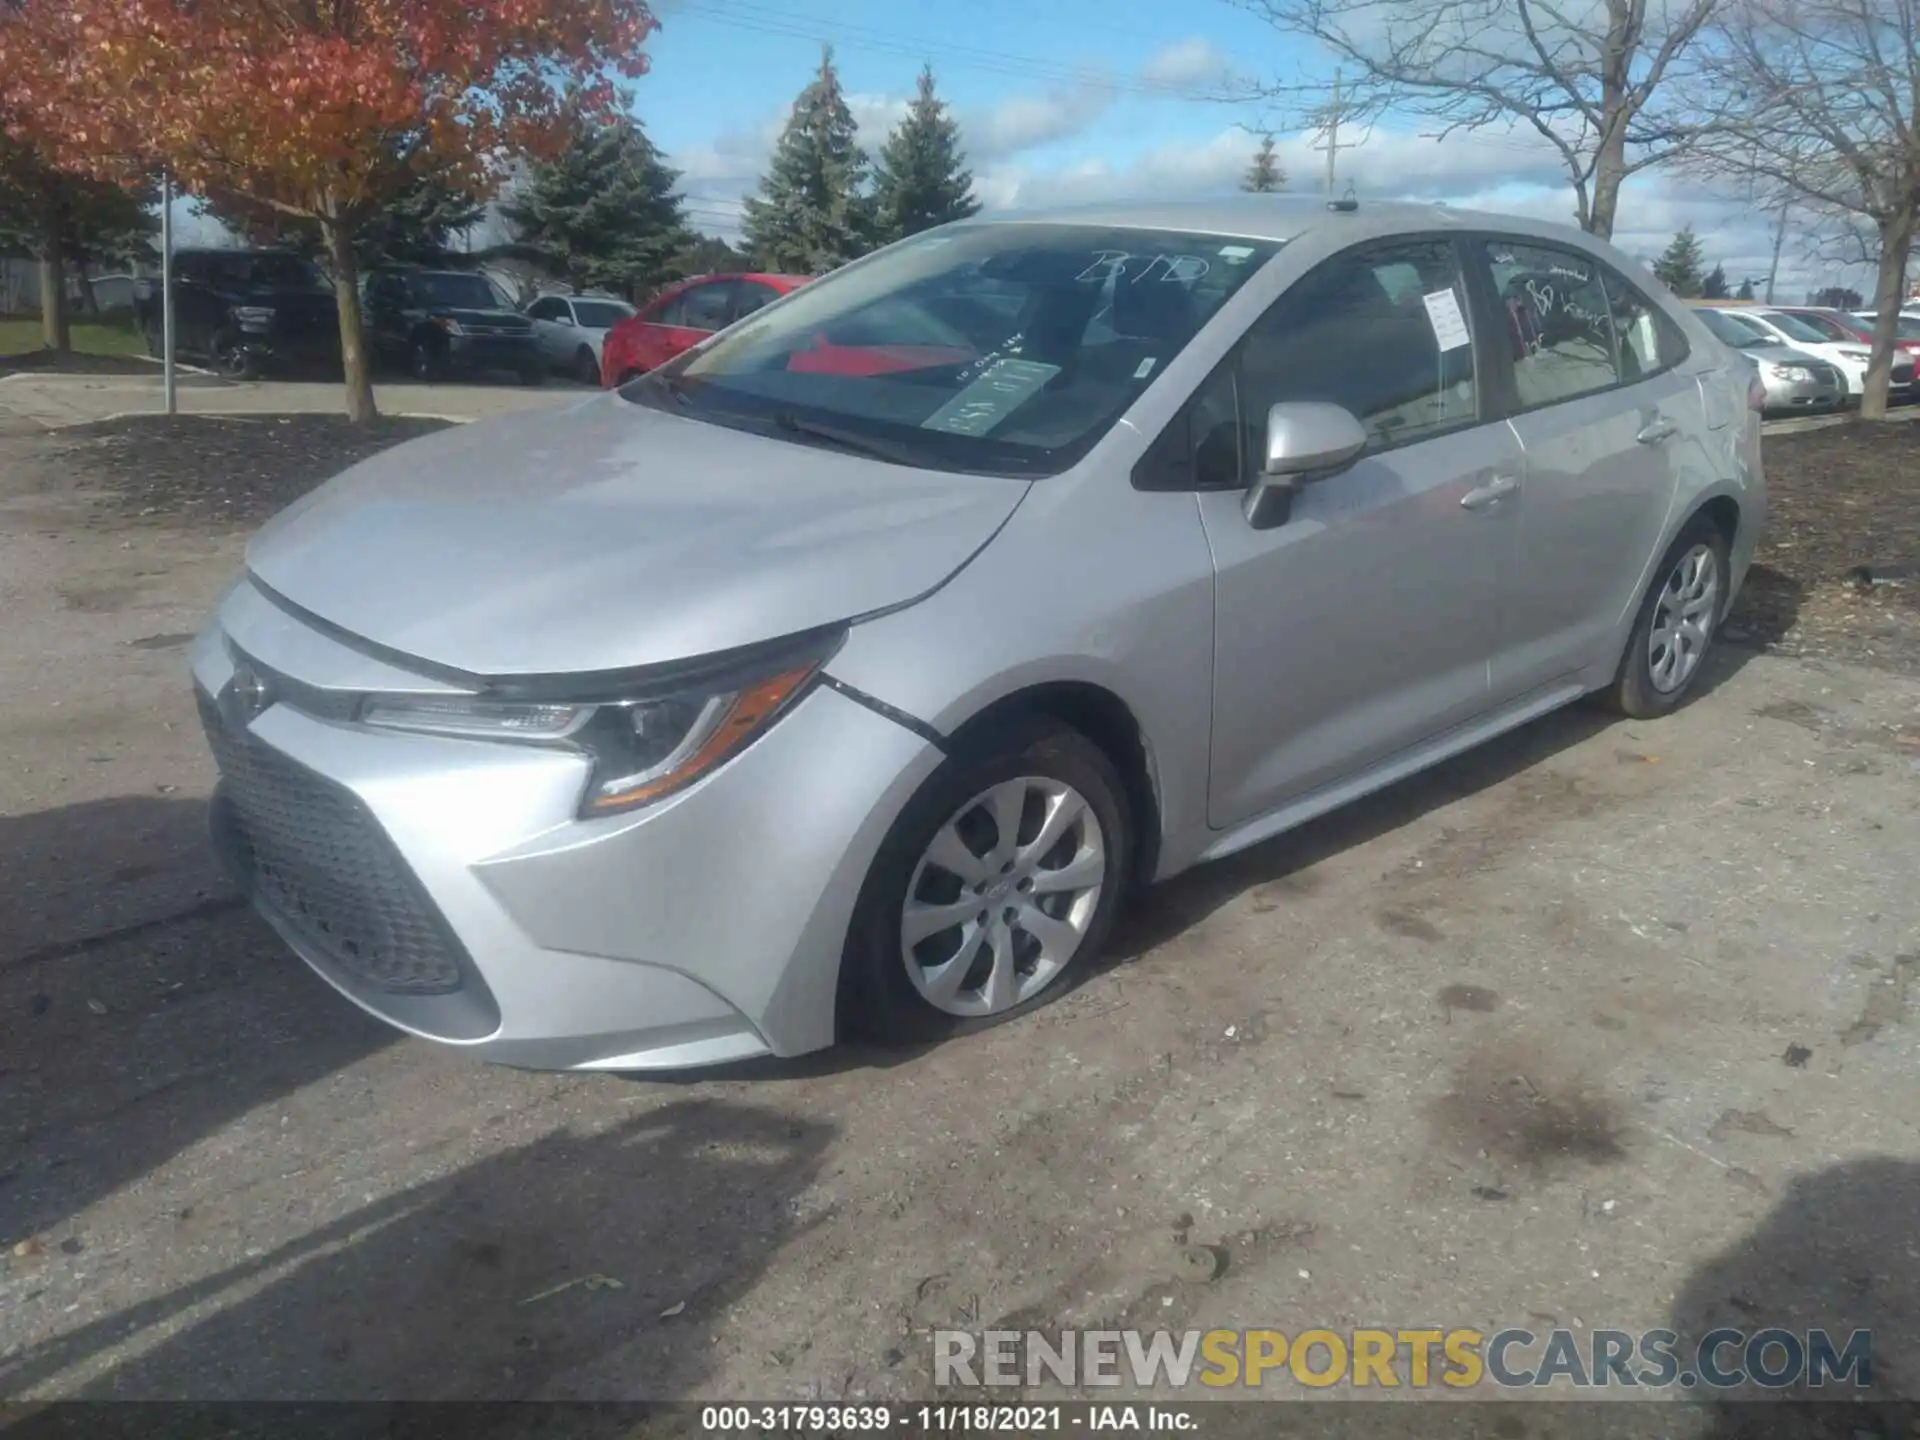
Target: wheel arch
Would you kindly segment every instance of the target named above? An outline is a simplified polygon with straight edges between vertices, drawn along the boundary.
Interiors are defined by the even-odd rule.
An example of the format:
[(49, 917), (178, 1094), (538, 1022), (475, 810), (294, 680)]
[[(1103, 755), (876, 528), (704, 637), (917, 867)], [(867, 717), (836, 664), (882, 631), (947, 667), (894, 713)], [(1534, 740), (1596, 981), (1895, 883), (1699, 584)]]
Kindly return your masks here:
[(1153, 878), (1158, 865), (1163, 834), (1163, 816), (1159, 781), (1151, 741), (1131, 706), (1113, 690), (1095, 682), (1083, 680), (1056, 680), (1032, 683), (994, 699), (953, 729), (948, 739), (949, 751), (965, 746), (970, 739), (1017, 715), (1043, 715), (1082, 733), (1101, 749), (1122, 779), (1135, 833), (1129, 888), (1138, 889)]

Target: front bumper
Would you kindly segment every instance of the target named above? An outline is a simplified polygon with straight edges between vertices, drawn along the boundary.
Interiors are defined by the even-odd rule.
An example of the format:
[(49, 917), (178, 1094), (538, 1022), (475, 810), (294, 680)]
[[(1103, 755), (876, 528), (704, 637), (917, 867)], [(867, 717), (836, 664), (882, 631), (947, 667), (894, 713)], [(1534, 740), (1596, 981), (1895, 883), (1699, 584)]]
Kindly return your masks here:
[(1843, 404), (1848, 393), (1835, 372), (1832, 379), (1818, 377), (1801, 380), (1785, 380), (1769, 375), (1763, 370), (1761, 374), (1766, 393), (1766, 406), (1769, 411), (1815, 411), (1830, 410)]
[[(224, 775), (213, 805), (216, 841), (238, 884), (291, 947), (344, 996), (401, 1029), (499, 1062), (539, 1069), (656, 1070), (810, 1051), (833, 1043), (840, 957), (858, 890), (893, 818), (940, 757), (921, 737), (830, 689), (817, 686), (768, 732), (698, 784), (634, 814), (584, 821), (576, 818), (587, 762), (566, 750), (379, 731), (347, 720), (354, 688), (436, 688), (295, 623), (243, 582), (194, 646), (193, 673)], [(237, 657), (286, 695), (249, 718), (239, 709), (234, 684)]]
[(507, 370), (521, 372), (543, 369), (547, 361), (533, 335), (498, 336), (465, 334), (450, 336), (448, 340), (448, 357), (451, 368), (475, 373), (490, 370)]

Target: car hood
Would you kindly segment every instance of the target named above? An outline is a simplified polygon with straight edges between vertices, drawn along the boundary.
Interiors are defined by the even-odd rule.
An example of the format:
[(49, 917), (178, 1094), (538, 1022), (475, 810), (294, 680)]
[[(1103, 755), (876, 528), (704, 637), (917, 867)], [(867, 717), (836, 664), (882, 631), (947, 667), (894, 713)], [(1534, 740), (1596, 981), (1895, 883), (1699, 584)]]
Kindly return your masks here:
[(1812, 363), (1827, 363), (1822, 355), (1784, 343), (1757, 347), (1743, 347), (1736, 352), (1746, 356), (1758, 363), (1789, 365), (1806, 365)]
[(993, 536), (1028, 490), (1028, 481), (918, 470), (716, 426), (638, 406), (609, 393), (572, 405), (450, 428), (357, 464), (269, 522), (247, 548), (249, 572), (279, 596), (358, 637), (434, 664), (488, 677), (648, 667), (760, 642), (909, 602), (940, 586)]

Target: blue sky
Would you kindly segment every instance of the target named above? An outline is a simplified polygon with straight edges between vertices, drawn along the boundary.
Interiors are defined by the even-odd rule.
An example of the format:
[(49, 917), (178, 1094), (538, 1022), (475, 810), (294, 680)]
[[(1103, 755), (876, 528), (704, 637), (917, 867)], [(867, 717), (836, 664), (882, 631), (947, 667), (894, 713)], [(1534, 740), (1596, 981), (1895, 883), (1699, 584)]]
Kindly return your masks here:
[[(691, 218), (700, 228), (735, 236), (741, 196), (752, 192), (793, 96), (811, 78), (822, 42), (830, 42), (869, 151), (904, 107), (922, 61), (933, 64), (941, 91), (961, 121), (979, 196), (988, 207), (1134, 195), (1206, 194), (1234, 189), (1256, 143), (1249, 129), (1274, 128), (1293, 189), (1320, 189), (1324, 164), (1304, 107), (1221, 102), (1250, 80), (1291, 84), (1328, 78), (1330, 59), (1224, 0), (1170, 6), (1133, 0), (661, 0), (662, 29), (651, 42), (654, 72), (638, 83), (635, 110), (683, 176)], [(1525, 131), (1462, 133), (1437, 142), (1418, 123), (1388, 119), (1340, 157), (1343, 190), (1350, 180), (1362, 196), (1427, 198), (1570, 221), (1573, 200), (1554, 153)], [(1765, 273), (1771, 243), (1766, 220), (1677, 178), (1651, 174), (1629, 182), (1615, 239), (1633, 253), (1651, 258), (1682, 224), (1692, 223), (1734, 278)], [(1783, 259), (1783, 299), (1828, 267), (1807, 265), (1792, 244)]]
[[(690, 220), (700, 229), (737, 238), (741, 198), (753, 191), (793, 100), (817, 67), (821, 43), (830, 41), (867, 149), (874, 150), (904, 107), (924, 61), (959, 118), (980, 198), (987, 208), (1141, 195), (1197, 195), (1234, 190), (1257, 143), (1251, 130), (1274, 128), (1291, 189), (1319, 191), (1325, 163), (1307, 114), (1312, 97), (1290, 106), (1221, 101), (1253, 80), (1292, 85), (1329, 78), (1330, 59), (1225, 0), (1194, 0), (1183, 6), (1113, 0), (656, 0), (664, 27), (650, 41), (653, 72), (636, 84), (634, 110), (682, 176)], [(1388, 118), (1340, 155), (1342, 190), (1350, 181), (1360, 196), (1438, 200), (1571, 222), (1572, 196), (1556, 154), (1529, 131), (1459, 133), (1439, 142), (1418, 122)], [(1771, 243), (1768, 219), (1680, 178), (1652, 173), (1629, 182), (1614, 239), (1631, 253), (1651, 259), (1682, 224), (1692, 223), (1733, 279), (1766, 273)], [(1790, 239), (1782, 264), (1782, 299), (1795, 299), (1836, 272), (1804, 258), (1805, 246)]]

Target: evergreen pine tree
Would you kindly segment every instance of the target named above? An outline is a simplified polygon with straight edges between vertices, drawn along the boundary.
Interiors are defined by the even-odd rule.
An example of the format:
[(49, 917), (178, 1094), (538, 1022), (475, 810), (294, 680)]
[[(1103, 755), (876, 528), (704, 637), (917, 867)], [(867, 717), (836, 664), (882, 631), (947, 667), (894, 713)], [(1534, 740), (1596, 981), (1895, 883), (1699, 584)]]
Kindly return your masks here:
[(871, 203), (862, 191), (868, 161), (857, 143), (855, 122), (844, 97), (830, 47), (823, 47), (819, 72), (797, 98), (766, 174), (760, 180), (760, 195), (745, 200), (744, 234), (747, 248), (767, 270), (817, 276), (852, 260), (871, 248)]
[(1718, 300), (1726, 299), (1729, 295), (1729, 283), (1723, 265), (1718, 264), (1702, 278), (1700, 289), (1700, 298)]
[(1735, 294), (1736, 299), (1749, 302), (1754, 301), (1757, 297), (1752, 279), (1743, 279)]
[(1684, 298), (1695, 298), (1700, 295), (1703, 279), (1702, 268), (1703, 256), (1701, 246), (1690, 225), (1677, 233), (1666, 250), (1653, 266), (1654, 273), (1675, 295)]
[(979, 205), (971, 196), (972, 175), (964, 166), (957, 125), (935, 93), (934, 75), (929, 65), (920, 74), (917, 94), (903, 120), (891, 131), (876, 160), (874, 203), (876, 239), (884, 243), (978, 213)]
[(1283, 190), (1288, 177), (1277, 159), (1273, 137), (1265, 133), (1243, 180), (1241, 187), (1244, 191), (1263, 193)]
[(647, 292), (680, 275), (679, 260), (693, 239), (684, 221), (681, 199), (673, 192), (680, 173), (668, 166), (636, 120), (623, 116), (608, 124), (579, 122), (565, 151), (553, 162), (533, 165), (511, 199), (500, 207), (502, 216), (518, 231), (519, 248), (565, 278), (575, 289), (602, 288), (630, 296)]

